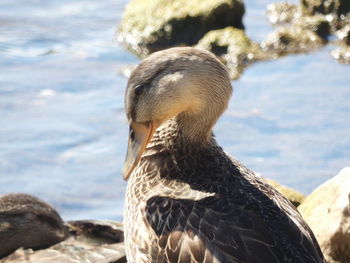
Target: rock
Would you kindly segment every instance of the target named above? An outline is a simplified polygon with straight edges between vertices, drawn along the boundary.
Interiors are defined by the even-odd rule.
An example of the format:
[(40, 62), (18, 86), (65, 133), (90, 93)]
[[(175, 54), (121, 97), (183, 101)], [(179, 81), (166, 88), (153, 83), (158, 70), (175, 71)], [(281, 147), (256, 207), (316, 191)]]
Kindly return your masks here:
[(304, 10), (313, 15), (316, 14), (336, 14), (338, 17), (343, 16), (349, 13), (350, 13), (350, 1), (348, 0), (301, 0), (302, 8), (303, 6)]
[(326, 40), (329, 35), (331, 32), (331, 27), (328, 20), (327, 20), (325, 16), (319, 15), (316, 15), (312, 16), (302, 16), (295, 20), (295, 23), (292, 25), (303, 29), (310, 30), (314, 32), (321, 37)]
[(124, 237), (123, 224), (118, 222), (109, 221), (103, 220), (105, 221), (97, 220), (77, 220), (75, 221), (67, 221), (66, 225), (70, 233), (74, 236), (76, 240), (85, 241), (86, 243), (103, 244), (109, 244), (122, 242), (124, 241)]
[(2, 260), (1, 263), (26, 263), (30, 262), (37, 263), (92, 263), (126, 263), (125, 247), (123, 241), (123, 227), (121, 223), (107, 221), (86, 220), (82, 221), (71, 221), (66, 224), (70, 232), (71, 236), (64, 241), (48, 248), (41, 250), (34, 251), (30, 249), (19, 249), (12, 254)]
[(298, 209), (315, 234), (328, 263), (339, 262), (343, 263), (350, 262), (350, 166), (340, 171), (338, 175), (327, 181), (312, 192), (298, 208)]
[[(206, 49), (212, 52), (218, 56), (220, 56), (228, 53), (229, 47), (233, 46), (237, 49), (241, 51), (245, 51), (249, 50), (249, 46), (251, 45), (251, 41), (246, 35), (243, 30), (237, 29), (233, 27), (227, 27), (225, 28), (211, 31), (204, 35), (204, 36), (198, 43), (197, 47)], [(241, 53), (243, 52), (238, 52)]]
[(214, 30), (207, 33), (198, 43), (197, 47), (205, 49), (210, 51), (217, 55), (223, 63), (227, 65), (232, 79), (238, 78), (240, 74), (247, 65), (260, 58), (262, 53), (258, 44), (250, 40), (247, 36), (243, 30), (232, 27), (227, 27), (223, 29)]
[(25, 194), (9, 194), (0, 197), (0, 258), (9, 254), (21, 247), (34, 249), (48, 247), (61, 241), (68, 237), (68, 232), (60, 216), (53, 207), (35, 197)]
[(335, 33), (338, 38), (345, 43), (345, 44), (350, 45), (350, 24), (348, 24), (346, 25)]
[(336, 35), (340, 40), (340, 42), (336, 43), (339, 47), (331, 51), (331, 53), (332, 57), (336, 59), (339, 62), (345, 64), (350, 64), (350, 24), (347, 24), (342, 28), (335, 33)]
[(312, 51), (321, 47), (324, 45), (324, 41), (319, 35), (314, 32), (310, 30), (304, 29), (300, 27), (281, 27), (276, 31), (268, 35), (267, 39), (262, 42), (261, 46), (264, 51), (272, 53), (272, 57), (278, 58), (277, 57), (289, 54), (302, 53)]
[(335, 31), (346, 26), (350, 24), (350, 11), (347, 15), (343, 16), (341, 16), (341, 17), (338, 21), (336, 30), (333, 31)]
[(288, 24), (294, 28), (298, 28), (306, 30), (310, 30), (314, 32), (323, 38), (326, 39), (330, 33), (331, 29), (330, 23), (324, 15), (311, 15), (303, 14), (302, 9), (300, 6), (284, 2), (282, 2), (268, 5), (266, 14), (271, 23), (275, 25), (284, 25)]
[(270, 22), (275, 25), (278, 24), (288, 24), (293, 22), (301, 16), (301, 10), (298, 5), (293, 4), (286, 2), (280, 2), (282, 3), (278, 3), (268, 4), (266, 14)]
[(264, 178), (265, 181), (269, 184), (275, 188), (284, 196), (296, 207), (297, 207), (304, 201), (305, 197), (304, 195), (300, 193), (295, 190), (288, 187), (282, 185), (270, 179)]
[(350, 64), (350, 46), (347, 46), (343, 45), (345, 46), (340, 46), (340, 47), (336, 49), (331, 52), (331, 55), (341, 63), (346, 64)]
[(83, 243), (74, 240), (74, 238), (70, 238), (65, 241), (47, 249), (37, 251), (20, 249), (1, 261), (1, 263), (92, 263), (126, 263), (126, 260), (124, 243), (96, 245)]
[(125, 44), (131, 51), (142, 57), (147, 55), (152, 52), (173, 46), (182, 45), (195, 45), (203, 35), (209, 31), (230, 26), (242, 29), (243, 27), (242, 19), (244, 12), (244, 5), (242, 0), (195, 0), (191, 1), (183, 0), (172, 1), (162, 0), (133, 0), (127, 5), (119, 30), (119, 35), (118, 40)]

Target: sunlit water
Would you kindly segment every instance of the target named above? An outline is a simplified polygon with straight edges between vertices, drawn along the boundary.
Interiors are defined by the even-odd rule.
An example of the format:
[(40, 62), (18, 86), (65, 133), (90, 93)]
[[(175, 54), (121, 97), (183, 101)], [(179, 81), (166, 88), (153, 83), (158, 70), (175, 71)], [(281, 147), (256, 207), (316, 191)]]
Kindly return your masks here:
[[(54, 205), (66, 219), (104, 218), (121, 220), (125, 186), (120, 174), (127, 143), (127, 125), (123, 110), (123, 97), (127, 79), (120, 74), (120, 70), (124, 65), (135, 64), (139, 61), (115, 42), (115, 31), (127, 0), (82, 1), (1, 0), (0, 8), (0, 194), (11, 192), (22, 192), (34, 194)], [(253, 170), (306, 193), (350, 164), (350, 67), (339, 64), (328, 55), (333, 46), (328, 46), (322, 50), (311, 54), (290, 56), (274, 61), (258, 63), (247, 69), (239, 80), (234, 82), (235, 92), (228, 109), (215, 128), (217, 139), (224, 148)], [(269, 1), (246, 1), (247, 13), (245, 23), (249, 37), (261, 41), (272, 29), (264, 15), (264, 8)]]

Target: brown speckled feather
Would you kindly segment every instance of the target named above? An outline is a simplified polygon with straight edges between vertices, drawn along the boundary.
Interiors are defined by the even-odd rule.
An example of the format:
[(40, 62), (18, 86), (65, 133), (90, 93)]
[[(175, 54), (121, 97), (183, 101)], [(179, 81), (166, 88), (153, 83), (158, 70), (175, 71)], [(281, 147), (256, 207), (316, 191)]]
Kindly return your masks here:
[[(128, 244), (133, 258), (130, 262), (167, 262), (171, 263), (204, 262), (252, 262), (256, 263), (299, 262), (323, 262), (323, 257), (312, 233), (292, 204), (274, 189), (265, 183), (256, 175), (224, 153), (214, 140), (204, 148), (200, 145), (186, 145), (183, 141), (174, 121), (169, 121), (165, 127), (155, 135), (148, 147), (136, 172), (129, 182), (125, 214), (127, 233), (131, 228), (133, 244)], [(143, 260), (138, 255), (143, 254)]]

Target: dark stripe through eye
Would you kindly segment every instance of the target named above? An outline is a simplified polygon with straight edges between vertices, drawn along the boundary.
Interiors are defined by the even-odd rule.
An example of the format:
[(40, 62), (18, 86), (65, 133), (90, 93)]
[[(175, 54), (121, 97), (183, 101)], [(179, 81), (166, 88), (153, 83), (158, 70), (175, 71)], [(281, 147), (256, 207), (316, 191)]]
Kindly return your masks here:
[(143, 94), (144, 88), (145, 90), (145, 85), (137, 85), (134, 90), (135, 90), (134, 93), (135, 91), (135, 96), (139, 96), (142, 92)]

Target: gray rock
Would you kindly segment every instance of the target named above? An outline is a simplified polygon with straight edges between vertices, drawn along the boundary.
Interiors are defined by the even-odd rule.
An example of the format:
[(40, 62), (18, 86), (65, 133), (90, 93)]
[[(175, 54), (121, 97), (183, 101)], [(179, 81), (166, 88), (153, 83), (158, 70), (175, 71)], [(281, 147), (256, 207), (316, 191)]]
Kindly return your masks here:
[(83, 221), (69, 221), (66, 225), (69, 230), (70, 234), (69, 238), (55, 245), (45, 249), (34, 251), (30, 249), (19, 249), (7, 257), (0, 261), (2, 263), (92, 263), (126, 263), (125, 247), (123, 241), (123, 227), (121, 223), (107, 221), (85, 220)]
[(124, 243), (111, 244), (95, 245), (83, 243), (74, 240), (74, 238), (69, 238), (69, 239), (50, 248), (36, 251), (20, 249), (6, 258), (0, 261), (2, 263), (93, 263), (126, 263)]
[(350, 262), (350, 166), (341, 170), (339, 174), (326, 182), (313, 191), (298, 208), (300, 212), (315, 234), (328, 263), (333, 263), (338, 262), (345, 263)]

